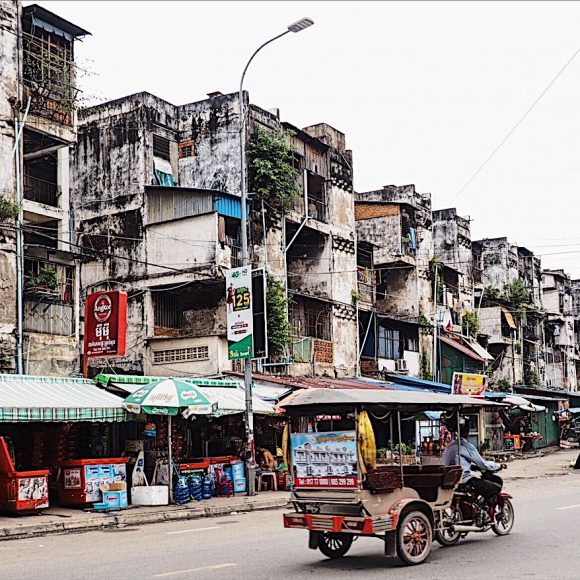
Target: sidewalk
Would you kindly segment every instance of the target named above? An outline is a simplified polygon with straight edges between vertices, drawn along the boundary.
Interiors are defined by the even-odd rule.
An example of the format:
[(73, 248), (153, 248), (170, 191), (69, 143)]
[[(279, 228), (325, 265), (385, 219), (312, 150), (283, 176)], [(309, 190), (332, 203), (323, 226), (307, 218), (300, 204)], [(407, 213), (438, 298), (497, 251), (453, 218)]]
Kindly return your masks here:
[(0, 541), (40, 535), (66, 533), (114, 527), (132, 526), (158, 522), (221, 516), (234, 513), (281, 508), (287, 506), (290, 496), (289, 492), (262, 492), (253, 497), (239, 495), (232, 498), (219, 497), (199, 502), (193, 501), (181, 506), (131, 506), (127, 509), (105, 512), (95, 512), (78, 509), (56, 507), (47, 509), (41, 514), (22, 516), (0, 516)]
[[(0, 516), (0, 540), (6, 540), (51, 534), (58, 534), (117, 527), (134, 526), (159, 522), (222, 516), (242, 512), (282, 508), (287, 505), (290, 497), (289, 492), (262, 492), (252, 498), (242, 495), (238, 495), (232, 498), (214, 498), (210, 500), (198, 502), (193, 501), (182, 506), (165, 506), (153, 507), (137, 506), (122, 510), (106, 512), (92, 512), (75, 509), (55, 507), (45, 510), (41, 515), (17, 516)], [(570, 474), (576, 474), (580, 476), (580, 472), (570, 468), (570, 462), (577, 457), (579, 449), (563, 450), (558, 449), (545, 455), (509, 461), (507, 470), (501, 474), (505, 481), (531, 479)]]

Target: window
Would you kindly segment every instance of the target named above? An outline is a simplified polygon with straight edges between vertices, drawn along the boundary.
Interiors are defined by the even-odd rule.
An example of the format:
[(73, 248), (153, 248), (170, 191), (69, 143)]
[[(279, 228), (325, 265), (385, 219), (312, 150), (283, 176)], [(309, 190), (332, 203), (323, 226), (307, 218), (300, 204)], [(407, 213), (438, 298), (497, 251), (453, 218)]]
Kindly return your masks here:
[(297, 336), (310, 337), (328, 341), (332, 340), (331, 321), (332, 306), (328, 303), (302, 297), (294, 299), (291, 305), (291, 323)]
[(417, 352), (419, 351), (418, 338), (416, 337), (407, 337), (405, 340), (405, 350), (413, 352)]
[(378, 357), (391, 360), (398, 360), (402, 357), (401, 346), (402, 348), (401, 339), (401, 334), (399, 330), (390, 329), (379, 326), (379, 348)]
[(179, 362), (197, 361), (204, 360), (209, 360), (209, 346), (199, 346), (197, 347), (193, 347), (185, 348), (154, 351), (154, 364), (172, 363)]
[(179, 158), (193, 157), (195, 153), (194, 140), (189, 140), (187, 141), (183, 141), (178, 144)]
[(158, 135), (153, 135), (153, 153), (154, 157), (158, 157), (167, 161), (170, 161), (170, 140)]

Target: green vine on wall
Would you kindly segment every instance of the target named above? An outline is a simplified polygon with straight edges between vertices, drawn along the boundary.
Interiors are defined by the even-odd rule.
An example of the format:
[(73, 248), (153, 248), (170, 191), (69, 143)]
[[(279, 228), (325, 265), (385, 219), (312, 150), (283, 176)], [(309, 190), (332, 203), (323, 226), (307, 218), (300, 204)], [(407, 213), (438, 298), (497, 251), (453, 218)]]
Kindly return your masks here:
[(463, 334), (472, 338), (476, 338), (479, 332), (480, 328), (480, 321), (476, 312), (466, 312), (462, 318), (462, 326)]
[(267, 281), (266, 301), (267, 309), (267, 319), (268, 347), (270, 356), (275, 357), (285, 356), (287, 348), (290, 344), (292, 335), (292, 326), (288, 320), (287, 311), (289, 302), (286, 297), (285, 288), (283, 283), (275, 278), (270, 274), (268, 274)]
[(4, 196), (0, 194), (0, 221), (15, 221), (18, 217), (20, 209), (20, 206), (16, 203), (10, 200)]
[(249, 190), (274, 208), (279, 210), (284, 214), (290, 213), (294, 206), (294, 200), (300, 191), (299, 185), (297, 180), (298, 172), (292, 165), (292, 149), (286, 139), (282, 136), (278, 136), (262, 128), (258, 128), (257, 134), (250, 142), (248, 147), (249, 169)]

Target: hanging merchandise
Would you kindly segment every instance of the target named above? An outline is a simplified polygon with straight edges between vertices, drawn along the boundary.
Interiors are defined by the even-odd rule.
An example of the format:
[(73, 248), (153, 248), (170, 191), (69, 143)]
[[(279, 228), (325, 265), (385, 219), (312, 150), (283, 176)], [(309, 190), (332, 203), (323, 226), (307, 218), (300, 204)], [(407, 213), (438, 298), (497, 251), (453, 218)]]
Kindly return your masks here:
[(361, 410), (358, 416), (358, 441), (359, 459), (361, 459), (361, 471), (365, 472), (369, 469), (375, 469), (376, 465), (376, 445), (374, 431), (369, 417), (367, 411)]

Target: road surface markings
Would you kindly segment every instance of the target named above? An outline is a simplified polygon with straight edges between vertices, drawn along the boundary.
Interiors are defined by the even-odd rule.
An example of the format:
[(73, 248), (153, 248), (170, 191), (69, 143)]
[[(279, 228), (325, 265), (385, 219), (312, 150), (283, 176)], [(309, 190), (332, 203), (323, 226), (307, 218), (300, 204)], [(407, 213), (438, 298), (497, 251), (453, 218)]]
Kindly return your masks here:
[(573, 505), (561, 507), (555, 508), (558, 510), (566, 510), (571, 509), (580, 508), (580, 504), (575, 504)]
[(210, 565), (202, 567), (188, 569), (176, 571), (157, 574), (152, 577), (156, 578), (168, 577), (172, 576), (200, 571), (215, 570), (227, 568), (236, 566), (238, 564), (232, 563), (224, 563), (222, 564)]
[(182, 530), (166, 532), (167, 535), (172, 535), (179, 534), (188, 533), (218, 529), (218, 526), (213, 526), (211, 527), (205, 527), (197, 528)]

